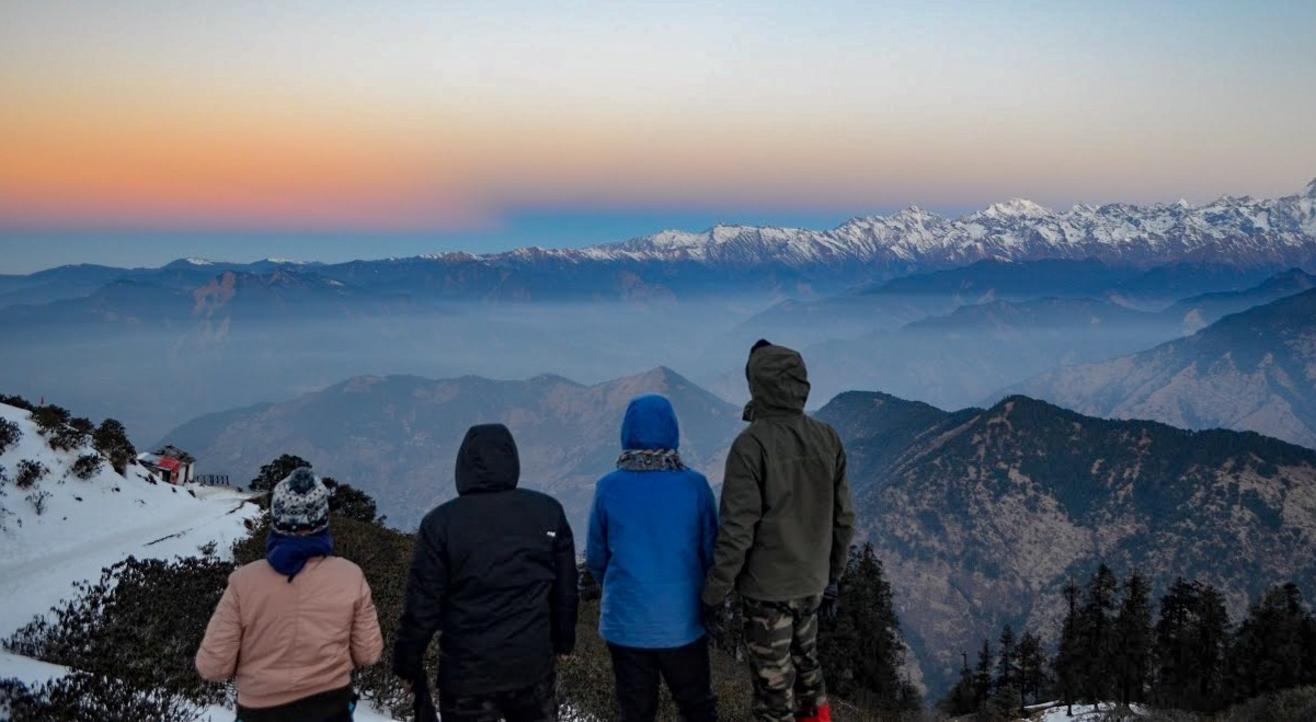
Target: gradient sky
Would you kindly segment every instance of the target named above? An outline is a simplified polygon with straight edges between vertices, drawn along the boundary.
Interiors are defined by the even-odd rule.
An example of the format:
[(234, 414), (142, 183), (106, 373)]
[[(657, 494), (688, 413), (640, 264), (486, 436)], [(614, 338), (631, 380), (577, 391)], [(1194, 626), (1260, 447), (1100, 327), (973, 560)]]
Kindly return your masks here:
[(767, 3), (251, 2), (3, 0), (0, 20), (0, 272), (21, 272), (77, 260), (149, 265), (189, 254), (242, 260), (270, 255), (335, 260), (461, 248), (491, 250), (529, 244), (572, 245), (620, 239), (668, 227), (701, 228), (718, 221), (828, 226), (853, 216), (918, 204), (953, 213), (1017, 195), (1060, 208), (1075, 202), (1207, 200), (1223, 194), (1273, 196), (1297, 192), (1316, 171), (1316, 2), (1063, 2), (861, 2)]

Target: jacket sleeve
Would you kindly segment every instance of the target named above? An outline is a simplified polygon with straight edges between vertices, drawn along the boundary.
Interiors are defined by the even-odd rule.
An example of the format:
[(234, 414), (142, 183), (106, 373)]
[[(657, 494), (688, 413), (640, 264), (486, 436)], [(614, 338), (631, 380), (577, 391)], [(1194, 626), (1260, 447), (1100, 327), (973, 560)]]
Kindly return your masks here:
[(602, 585), (610, 559), (610, 551), (608, 546), (606, 514), (603, 503), (602, 484), (596, 490), (590, 514), (586, 546), (586, 567), (596, 584)]
[(208, 624), (201, 644), (195, 658), (195, 666), (201, 677), (209, 681), (220, 682), (230, 679), (234, 676), (242, 640), (241, 619), (237, 594), (231, 580), (226, 588)]
[(836, 476), (834, 482), (833, 511), (833, 537), (830, 558), (830, 580), (835, 581), (841, 578), (845, 570), (849, 554), (849, 548), (853, 537), (855, 516), (852, 499), (848, 482), (846, 453), (838, 437), (837, 449)]
[(424, 676), (424, 655), (441, 623), (448, 577), (446, 565), (446, 530), (439, 524), (426, 520), (418, 533), (394, 652), (393, 667), (395, 674), (406, 680), (416, 680)]
[(720, 525), (716, 541), (712, 568), (708, 575), (702, 597), (704, 604), (714, 605), (722, 603), (731, 591), (744, 565), (748, 553), (754, 542), (757, 525), (762, 515), (762, 453), (757, 441), (743, 433), (733, 445), (727, 459), (720, 506)]
[(573, 534), (564, 514), (559, 508), (558, 530), (554, 540), (554, 554), (555, 576), (551, 592), (551, 630), (554, 652), (558, 654), (570, 654), (575, 648), (578, 607), (578, 575)]
[(700, 531), (701, 535), (699, 552), (703, 572), (706, 574), (713, 566), (716, 543), (718, 535), (718, 523), (717, 502), (706, 479), (700, 475)]
[(378, 662), (383, 650), (383, 640), (379, 625), (377, 609), (374, 603), (370, 586), (362, 575), (354, 614), (350, 642), (352, 660), (356, 667), (370, 666)]

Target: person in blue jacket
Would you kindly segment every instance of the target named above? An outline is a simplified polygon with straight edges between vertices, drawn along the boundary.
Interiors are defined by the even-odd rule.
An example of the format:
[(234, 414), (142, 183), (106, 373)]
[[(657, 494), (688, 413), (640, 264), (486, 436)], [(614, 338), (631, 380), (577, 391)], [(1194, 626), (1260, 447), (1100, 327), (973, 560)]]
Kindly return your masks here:
[(671, 403), (660, 395), (643, 395), (630, 401), (621, 429), (622, 451), (615, 470), (598, 481), (590, 517), (586, 555), (587, 570), (602, 586), (602, 604), (599, 630), (611, 653), (622, 722), (653, 722), (657, 713), (660, 676), (665, 681), (683, 719), (692, 722), (716, 721), (716, 700), (711, 687), (707, 633), (702, 623), (700, 596), (705, 576), (712, 563), (717, 527), (716, 502), (705, 476), (683, 465), (678, 452), (679, 428)]

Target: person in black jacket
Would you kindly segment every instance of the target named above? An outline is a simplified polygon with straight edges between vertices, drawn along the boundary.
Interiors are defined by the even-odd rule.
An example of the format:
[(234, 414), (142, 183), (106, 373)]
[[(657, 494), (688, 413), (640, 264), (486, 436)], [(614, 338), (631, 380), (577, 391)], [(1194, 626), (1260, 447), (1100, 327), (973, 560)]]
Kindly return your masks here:
[(469, 428), (458, 455), (455, 475), (458, 497), (430, 511), (419, 527), (394, 658), (394, 673), (418, 689), (424, 682), (423, 657), (436, 631), (440, 633), (440, 661), (437, 686), (443, 722), (483, 722), (504, 719), (508, 722), (539, 722), (557, 719), (554, 658), (573, 652), (577, 617), (577, 571), (573, 536), (561, 505), (547, 494), (516, 488), (520, 470), (516, 446), (508, 429), (500, 423)]

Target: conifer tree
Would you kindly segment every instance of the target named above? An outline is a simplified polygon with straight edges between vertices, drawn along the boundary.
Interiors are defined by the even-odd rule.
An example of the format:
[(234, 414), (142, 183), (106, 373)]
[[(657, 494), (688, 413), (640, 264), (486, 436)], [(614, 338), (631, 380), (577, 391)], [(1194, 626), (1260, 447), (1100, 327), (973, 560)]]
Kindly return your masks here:
[(1150, 672), (1153, 643), (1152, 614), (1147, 586), (1141, 576), (1134, 573), (1124, 585), (1124, 595), (1115, 624), (1114, 666), (1121, 701), (1126, 705), (1144, 700)]
[(993, 654), (988, 640), (984, 639), (979, 653), (974, 675), (974, 688), (975, 706), (980, 707), (988, 700), (992, 692), (992, 678)]
[(1215, 587), (1208, 584), (1199, 584), (1196, 617), (1196, 657), (1198, 661), (1199, 673), (1197, 695), (1203, 709), (1214, 709), (1223, 703), (1226, 668), (1226, 656), (1228, 649), (1231, 624), (1223, 595)]
[(1081, 620), (1078, 607), (1079, 588), (1072, 580), (1063, 588), (1067, 604), (1067, 612), (1063, 623), (1056, 656), (1053, 665), (1056, 681), (1068, 711), (1072, 716), (1072, 704), (1081, 687), (1081, 645), (1083, 633)]
[(1223, 599), (1213, 587), (1179, 578), (1171, 585), (1161, 600), (1160, 611), (1154, 634), (1153, 699), (1162, 706), (1211, 712), (1219, 705), (1227, 633), (1229, 622)]
[(1017, 653), (1014, 633), (1011, 625), (1007, 624), (1003, 629), (999, 640), (1000, 648), (995, 683), (995, 689), (999, 692), (1009, 693), (1012, 699), (1017, 691)]
[(1247, 699), (1266, 693), (1316, 682), (1312, 645), (1316, 643), (1316, 624), (1296, 584), (1289, 583), (1270, 590), (1250, 608), (1248, 616), (1241, 624), (1231, 649), (1230, 660), (1230, 689), (1236, 699)]
[(1118, 582), (1114, 574), (1106, 565), (1102, 563), (1089, 582), (1081, 612), (1080, 674), (1083, 697), (1088, 701), (1097, 702), (1109, 698), (1112, 688), (1114, 636), (1114, 614), (1117, 607)]
[(1019, 683), (1020, 707), (1021, 711), (1030, 703), (1038, 703), (1047, 682), (1046, 678), (1045, 659), (1041, 639), (1031, 632), (1026, 631), (1020, 639), (1016, 649)]
[(841, 591), (840, 613), (836, 622), (820, 628), (820, 647), (824, 668), (833, 671), (828, 677), (839, 696), (862, 701), (870, 708), (897, 710), (916, 708), (920, 702), (916, 689), (901, 676), (904, 654), (891, 588), (885, 577), (882, 565), (870, 543), (851, 551)]
[(967, 652), (962, 652), (962, 666), (956, 683), (938, 705), (938, 709), (947, 715), (955, 717), (976, 713), (979, 709), (976, 696), (974, 676), (968, 664)]

